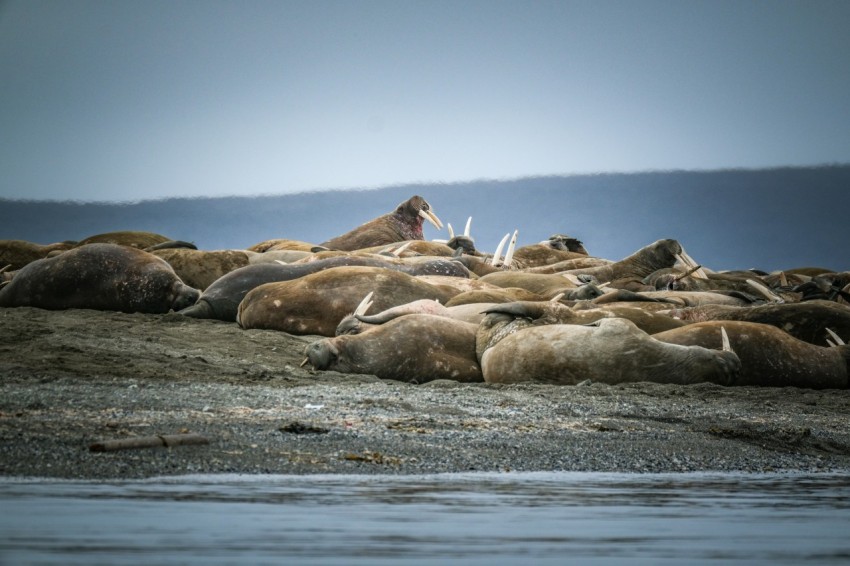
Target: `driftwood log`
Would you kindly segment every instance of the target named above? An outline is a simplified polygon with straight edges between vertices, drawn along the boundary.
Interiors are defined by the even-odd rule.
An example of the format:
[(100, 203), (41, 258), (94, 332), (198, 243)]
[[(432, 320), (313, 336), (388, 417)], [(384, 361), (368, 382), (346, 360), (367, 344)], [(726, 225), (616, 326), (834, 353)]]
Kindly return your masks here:
[(209, 444), (209, 440), (202, 435), (191, 433), (184, 434), (159, 435), (107, 440), (91, 444), (89, 448), (90, 452), (106, 452), (130, 449), (134, 449), (160, 447), (171, 447), (183, 445), (192, 445)]

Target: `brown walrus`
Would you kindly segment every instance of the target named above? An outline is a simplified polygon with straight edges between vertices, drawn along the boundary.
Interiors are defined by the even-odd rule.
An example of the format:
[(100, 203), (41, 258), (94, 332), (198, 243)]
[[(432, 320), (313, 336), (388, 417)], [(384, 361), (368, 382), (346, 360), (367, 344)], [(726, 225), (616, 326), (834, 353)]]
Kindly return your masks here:
[(475, 338), (477, 325), (448, 318), (425, 314), (409, 314), (395, 319), (360, 334), (344, 335), (317, 341), (307, 346), (305, 353), (314, 369), (375, 375), (381, 378), (423, 383), (437, 379), (447, 379), (464, 382), (479, 382), (484, 381), (475, 355)]
[(638, 329), (631, 321), (619, 318), (604, 318), (590, 325), (559, 324), (531, 327), (529, 322), (500, 313), (491, 313), (480, 324), (476, 339), (476, 348), (485, 381), (489, 383), (514, 383), (532, 381), (565, 385), (574, 385), (582, 381), (589, 380), (612, 384), (642, 381), (678, 384), (712, 382), (724, 385), (732, 384), (742, 364), (734, 352), (708, 349), (698, 346), (680, 346), (663, 342)]
[(724, 327), (732, 348), (741, 359), (741, 368), (734, 385), (774, 386), (790, 386), (815, 389), (836, 388), (844, 389), (848, 387), (848, 363), (850, 359), (850, 345), (831, 347), (816, 346), (795, 338), (775, 326), (751, 322), (723, 320), (696, 323), (653, 335), (654, 339), (671, 344), (712, 348), (720, 345), (720, 328)]
[(38, 260), (29, 264), (20, 270), (8, 285), (0, 289), (0, 307), (28, 306), (53, 310), (80, 308), (128, 312), (161, 313), (184, 308), (194, 303), (201, 292), (185, 284), (166, 261), (148, 252), (134, 248), (115, 244), (90, 244), (63, 252), (55, 257)]
[(429, 221), (438, 229), (442, 229), (442, 224), (437, 216), (433, 212), (428, 202), (420, 196), (416, 195), (398, 205), (394, 211), (375, 218), (348, 232), (324, 242), (321, 246), (335, 250), (350, 251), (409, 240), (420, 240), (424, 239), (422, 228), (423, 220)]
[(361, 301), (370, 291), (374, 293), (375, 310), (382, 310), (423, 298), (439, 300), (443, 304), (452, 296), (457, 293), (455, 289), (425, 283), (414, 276), (385, 268), (353, 266), (349, 267), (336, 267), (291, 280), (263, 284), (251, 290), (239, 304), (237, 322), (244, 328), (275, 329), (298, 335), (310, 335), (334, 336), (337, 326), (346, 315), (353, 312)]

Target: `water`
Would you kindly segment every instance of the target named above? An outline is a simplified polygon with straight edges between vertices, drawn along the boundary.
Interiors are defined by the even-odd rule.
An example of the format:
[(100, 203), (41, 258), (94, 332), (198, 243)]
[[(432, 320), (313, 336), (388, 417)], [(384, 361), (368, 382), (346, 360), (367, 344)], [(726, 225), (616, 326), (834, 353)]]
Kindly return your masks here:
[(0, 564), (432, 564), (437, 561), (461, 564), (603, 564), (701, 564), (705, 563), (842, 564), (850, 563), (850, 481), (841, 475), (810, 475), (530, 473), (470, 474), (413, 476), (188, 476), (137, 481), (90, 482), (6, 479), (0, 482)]

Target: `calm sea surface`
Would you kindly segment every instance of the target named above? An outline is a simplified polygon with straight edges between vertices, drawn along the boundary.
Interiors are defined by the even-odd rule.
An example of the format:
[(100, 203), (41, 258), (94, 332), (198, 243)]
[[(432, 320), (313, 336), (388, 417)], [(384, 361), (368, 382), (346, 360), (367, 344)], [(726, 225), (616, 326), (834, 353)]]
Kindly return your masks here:
[(585, 473), (474, 473), (419, 476), (192, 476), (134, 481), (91, 482), (0, 479), (0, 564), (432, 564), (439, 561), (461, 564), (700, 564), (705, 563), (850, 564), (850, 478), (842, 475), (802, 475), (678, 474), (646, 475)]

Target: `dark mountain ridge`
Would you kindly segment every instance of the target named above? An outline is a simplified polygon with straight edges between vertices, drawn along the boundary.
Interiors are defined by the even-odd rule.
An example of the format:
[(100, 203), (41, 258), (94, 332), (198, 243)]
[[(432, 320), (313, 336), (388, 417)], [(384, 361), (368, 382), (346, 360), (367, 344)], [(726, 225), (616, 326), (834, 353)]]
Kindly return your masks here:
[[(768, 270), (815, 266), (841, 271), (850, 269), (850, 258), (843, 247), (850, 233), (847, 217), (850, 206), (850, 165), (747, 170), (681, 171), (536, 177), (511, 180), (486, 180), (441, 184), (410, 184), (366, 190), (340, 190), (246, 197), (180, 198), (123, 203), (55, 201), (0, 200), (0, 239), (21, 239), (41, 243), (81, 239), (94, 234), (118, 230), (147, 230), (195, 243), (201, 249), (243, 248), (270, 238), (289, 238), (319, 243), (388, 211), (415, 193), (426, 197), (440, 218), (461, 232), (468, 216), (473, 216), (472, 234), (479, 249), (492, 252), (502, 235), (519, 229), (519, 246), (539, 241), (559, 232), (580, 238), (592, 255), (617, 260), (660, 238), (676, 238), (696, 260), (715, 270), (756, 268)], [(448, 232), (425, 225), (426, 238), (446, 238)]]

